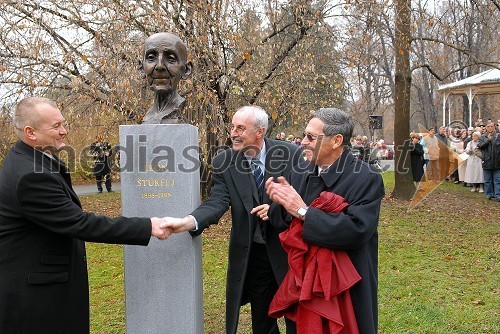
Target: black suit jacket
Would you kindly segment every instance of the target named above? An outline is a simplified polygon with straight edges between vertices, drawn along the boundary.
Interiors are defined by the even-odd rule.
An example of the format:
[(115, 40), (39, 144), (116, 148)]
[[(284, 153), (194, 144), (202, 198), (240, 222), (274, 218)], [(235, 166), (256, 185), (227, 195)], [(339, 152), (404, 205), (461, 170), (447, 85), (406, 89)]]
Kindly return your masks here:
[[(225, 212), (231, 207), (232, 221), (229, 250), (226, 290), (226, 333), (236, 333), (240, 306), (248, 301), (243, 290), (248, 263), (248, 259), (255, 231), (259, 224), (257, 217), (249, 213), (253, 207), (259, 205), (257, 192), (251, 169), (243, 153), (232, 149), (227, 149), (216, 156), (213, 161), (213, 186), (209, 197), (191, 214), (195, 217), (199, 225), (198, 230), (192, 235), (198, 235), (212, 224), (216, 224)], [(266, 150), (265, 171), (264, 179), (267, 180), (270, 176), (276, 177), (289, 174), (293, 166), (299, 162), (301, 151), (298, 146), (284, 141), (265, 139)], [(282, 230), (274, 228), (270, 223), (263, 222), (263, 235), (271, 264), (277, 283), (281, 283), (288, 269), (287, 255), (281, 246), (278, 235)], [(264, 193), (263, 203), (271, 203), (268, 195)]]
[(82, 240), (107, 243), (148, 244), (151, 234), (150, 218), (127, 218), (121, 217), (113, 219), (82, 211), (79, 199), (71, 186), (71, 179), (64, 164), (56, 158), (49, 157), (22, 142), (18, 142), (9, 152), (3, 163), (3, 168), (0, 173), (0, 333), (5, 334), (36, 333), (89, 333), (89, 301), (85, 246)]
[[(378, 224), (381, 201), (384, 196), (384, 187), (381, 175), (370, 165), (354, 157), (350, 152), (346, 152), (320, 176), (317, 175), (317, 166), (309, 162), (305, 161), (292, 171), (289, 182), (303, 198), (304, 202), (308, 205), (324, 191), (328, 191), (342, 196), (349, 205), (342, 213), (329, 213), (313, 207), (309, 208), (304, 221), (302, 239), (309, 243), (336, 250), (345, 250), (362, 279), (350, 291), (358, 325), (361, 334), (377, 334), (377, 314), (378, 256)], [(279, 229), (286, 227), (291, 220), (290, 216), (283, 211), (282, 207), (274, 203), (270, 208), (271, 222)]]

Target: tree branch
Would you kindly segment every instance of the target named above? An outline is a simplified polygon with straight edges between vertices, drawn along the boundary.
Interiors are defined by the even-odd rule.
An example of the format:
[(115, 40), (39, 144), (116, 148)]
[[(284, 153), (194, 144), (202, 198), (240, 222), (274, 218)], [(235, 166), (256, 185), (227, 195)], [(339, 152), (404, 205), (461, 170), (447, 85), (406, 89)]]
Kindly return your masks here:
[(260, 82), (253, 96), (250, 98), (249, 103), (251, 104), (255, 103), (256, 100), (262, 91), (262, 89), (266, 84), (269, 79), (273, 74), (279, 66), (293, 49), (306, 35), (307, 31), (313, 27), (313, 25), (309, 25), (301, 28), (300, 33), (287, 47), (277, 58), (272, 65), (268, 72)]

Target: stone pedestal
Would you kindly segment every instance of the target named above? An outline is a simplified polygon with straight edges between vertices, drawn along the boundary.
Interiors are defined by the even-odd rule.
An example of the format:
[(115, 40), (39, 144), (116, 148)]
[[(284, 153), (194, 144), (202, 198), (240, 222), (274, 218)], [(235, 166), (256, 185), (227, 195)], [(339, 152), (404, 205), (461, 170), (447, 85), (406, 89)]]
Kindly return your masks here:
[[(126, 316), (127, 334), (203, 333), (203, 321), (201, 237), (192, 238), (188, 232), (174, 235), (163, 242), (153, 237), (148, 247), (124, 245)], [(120, 155), (122, 214), (129, 217), (161, 217), (168, 216), (181, 217), (188, 214), (199, 205), (200, 200), (198, 131), (196, 127), (186, 124), (166, 125), (162, 123), (152, 125), (129, 125), (120, 126)]]

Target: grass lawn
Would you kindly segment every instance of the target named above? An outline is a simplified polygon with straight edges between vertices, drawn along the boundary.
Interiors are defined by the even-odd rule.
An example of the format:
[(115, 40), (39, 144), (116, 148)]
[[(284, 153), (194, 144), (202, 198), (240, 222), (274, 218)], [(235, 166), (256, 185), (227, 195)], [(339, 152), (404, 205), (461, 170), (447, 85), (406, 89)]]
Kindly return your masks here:
[[(407, 212), (409, 202), (391, 199), (389, 195), (394, 186), (393, 173), (385, 172), (384, 177), (387, 195), (383, 202), (379, 228), (379, 333), (464, 333), (500, 333), (500, 274), (499, 270), (500, 244), (500, 204), (486, 200), (480, 193), (470, 193), (470, 189), (445, 182), (412, 211)], [(87, 243), (91, 301), (91, 333), (125, 333), (122, 246)], [(205, 333), (210, 334), (224, 333), (225, 275), (227, 264), (227, 249), (230, 224), (228, 214), (219, 223), (203, 233), (203, 256)], [(120, 215), (121, 201), (119, 192), (85, 196), (81, 198), (85, 210), (112, 216)], [(240, 318), (239, 333), (251, 333), (249, 307), (243, 307)]]

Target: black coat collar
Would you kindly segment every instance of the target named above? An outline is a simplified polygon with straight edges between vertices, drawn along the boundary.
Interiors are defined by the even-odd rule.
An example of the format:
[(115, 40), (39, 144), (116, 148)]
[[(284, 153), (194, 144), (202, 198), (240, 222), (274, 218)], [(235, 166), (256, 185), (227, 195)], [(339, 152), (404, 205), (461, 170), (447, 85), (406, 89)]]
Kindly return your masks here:
[(351, 165), (355, 160), (356, 158), (351, 154), (349, 150), (345, 150), (337, 160), (324, 172), (320, 174), (325, 184), (330, 189), (340, 177), (347, 166)]
[(71, 177), (68, 169), (65, 163), (56, 156), (52, 156), (50, 157), (46, 154), (39, 150), (34, 148), (19, 140), (15, 145), (15, 149), (16, 151), (33, 159), (36, 165), (33, 166), (33, 168), (40, 168), (40, 172), (46, 171), (51, 172), (56, 175), (62, 178), (62, 179), (69, 187), (70, 193), (76, 200), (79, 204), (78, 198), (72, 187)]

